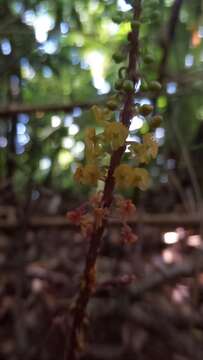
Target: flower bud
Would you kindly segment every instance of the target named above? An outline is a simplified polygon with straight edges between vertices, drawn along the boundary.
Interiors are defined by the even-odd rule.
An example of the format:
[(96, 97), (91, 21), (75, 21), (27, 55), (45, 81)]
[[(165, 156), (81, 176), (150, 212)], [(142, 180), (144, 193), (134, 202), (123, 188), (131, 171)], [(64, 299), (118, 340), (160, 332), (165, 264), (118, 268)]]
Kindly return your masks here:
[(115, 53), (115, 55), (114, 53), (112, 57), (116, 64), (117, 63), (122, 63), (120, 62), (124, 61), (124, 56), (123, 55), (119, 53)]
[(160, 126), (162, 122), (163, 118), (161, 115), (156, 115), (151, 119), (150, 126), (150, 130), (153, 130)]
[(162, 84), (161, 86), (160, 82), (156, 81), (151, 81), (149, 84), (149, 89), (152, 91), (160, 91), (162, 88)]
[(144, 92), (149, 90), (149, 88), (148, 83), (144, 80), (143, 80), (140, 87), (140, 90)]
[(116, 101), (114, 100), (109, 100), (107, 103), (107, 105), (108, 109), (113, 111), (117, 109), (118, 105)]
[(149, 104), (144, 104), (140, 107), (139, 111), (141, 115), (146, 116), (150, 114), (153, 110), (153, 106)]
[(127, 92), (133, 92), (134, 90), (134, 85), (132, 81), (130, 80), (124, 80), (122, 88)]

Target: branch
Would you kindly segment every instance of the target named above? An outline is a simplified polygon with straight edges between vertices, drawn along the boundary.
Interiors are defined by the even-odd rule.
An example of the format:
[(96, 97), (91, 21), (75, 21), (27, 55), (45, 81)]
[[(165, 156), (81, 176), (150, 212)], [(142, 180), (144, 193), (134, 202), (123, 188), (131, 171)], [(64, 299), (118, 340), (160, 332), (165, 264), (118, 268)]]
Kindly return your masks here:
[[(169, 228), (181, 226), (188, 227), (199, 227), (201, 220), (200, 214), (197, 212), (193, 212), (195, 213), (183, 214), (176, 213), (172, 214), (139, 214), (135, 217), (132, 218), (129, 222), (132, 227), (136, 226), (138, 224), (142, 224), (154, 226), (160, 226), (165, 228)], [(79, 227), (76, 226), (69, 222), (65, 216), (30, 216), (28, 223), (28, 227), (33, 229), (42, 228), (63, 228), (72, 229), (78, 231)], [(3, 213), (1, 215), (1, 208), (0, 211), (0, 228), (10, 230), (18, 228), (21, 226), (20, 222), (16, 219), (15, 215), (10, 216), (9, 214)], [(108, 220), (106, 226), (110, 227), (118, 227), (122, 225), (121, 221), (114, 219), (116, 220)]]
[(111, 279), (100, 284), (95, 292), (95, 297), (99, 296), (107, 288), (112, 288), (130, 285), (132, 285), (131, 289), (132, 293), (132, 299), (136, 300), (143, 296), (146, 292), (157, 289), (157, 288), (167, 284), (182, 277), (189, 277), (202, 271), (203, 271), (203, 254), (201, 254), (198, 259), (194, 256), (193, 260), (183, 262), (183, 263), (170, 266), (165, 266), (158, 272), (154, 272), (150, 275), (145, 277), (141, 282), (137, 284), (137, 278), (133, 275), (129, 275), (121, 277), (117, 279)]
[(134, 321), (136, 326), (140, 326), (147, 330), (155, 336), (159, 338), (162, 342), (170, 347), (172, 351), (177, 353), (189, 359), (200, 360), (202, 359), (203, 350), (201, 342), (194, 336), (193, 336), (191, 328), (195, 321), (198, 326), (197, 319), (191, 319), (184, 317), (181, 320), (185, 321), (190, 327), (185, 331), (179, 331), (171, 319), (166, 317), (166, 312), (158, 308), (156, 309), (144, 307), (145, 308), (138, 307), (137, 309), (135, 306), (129, 320)]
[[(66, 104), (58, 104), (36, 105), (13, 105), (2, 107), (0, 109), (0, 117), (5, 117), (3, 118), (9, 117), (13, 115), (21, 113), (32, 114), (42, 113), (57, 112), (61, 112), (68, 113), (73, 111), (74, 109), (78, 107), (82, 109), (88, 109), (92, 106), (96, 104), (92, 101), (87, 101), (89, 102), (78, 102)], [(105, 101), (105, 97), (101, 96), (99, 100), (96, 103), (99, 104), (103, 103)]]

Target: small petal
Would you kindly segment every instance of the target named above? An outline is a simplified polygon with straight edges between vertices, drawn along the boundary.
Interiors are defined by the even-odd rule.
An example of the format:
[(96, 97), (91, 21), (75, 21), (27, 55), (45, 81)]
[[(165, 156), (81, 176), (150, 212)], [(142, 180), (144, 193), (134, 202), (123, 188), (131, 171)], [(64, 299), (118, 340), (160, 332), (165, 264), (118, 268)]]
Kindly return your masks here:
[(114, 172), (114, 176), (116, 184), (117, 187), (122, 188), (127, 188), (132, 185), (133, 177), (133, 170), (129, 165), (125, 164), (121, 164), (116, 168)]
[(130, 244), (135, 243), (137, 240), (137, 235), (133, 233), (131, 227), (125, 224), (121, 232), (122, 237), (122, 241), (125, 243)]
[(83, 166), (79, 166), (76, 170), (74, 176), (74, 180), (79, 183), (82, 183), (83, 176), (83, 172), (84, 170)]
[(109, 142), (113, 150), (117, 150), (119, 148), (124, 145), (129, 132), (127, 127), (122, 124), (123, 123), (117, 122), (111, 122), (113, 123), (109, 123), (105, 126), (104, 133), (104, 141)]
[(146, 190), (149, 186), (150, 182), (150, 176), (147, 170), (143, 168), (135, 168), (133, 171), (133, 185), (137, 187), (142, 190)]
[(66, 215), (68, 219), (72, 224), (76, 225), (80, 225), (81, 220), (83, 215), (84, 215), (85, 209), (83, 205), (78, 208), (74, 210), (67, 212), (67, 214)]
[(97, 165), (93, 164), (89, 164), (85, 166), (83, 170), (83, 174), (82, 183), (86, 185), (91, 185), (96, 186), (99, 179), (101, 175), (100, 171)]
[(133, 216), (135, 214), (136, 210), (136, 208), (131, 199), (119, 199), (116, 204), (118, 210), (121, 217), (121, 218), (126, 220)]

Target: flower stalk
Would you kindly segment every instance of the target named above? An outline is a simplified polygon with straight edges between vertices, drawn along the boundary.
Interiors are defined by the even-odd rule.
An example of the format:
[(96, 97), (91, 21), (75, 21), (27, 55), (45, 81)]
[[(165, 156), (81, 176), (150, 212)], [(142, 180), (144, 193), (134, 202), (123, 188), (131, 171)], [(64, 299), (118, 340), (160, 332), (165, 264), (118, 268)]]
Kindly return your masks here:
[[(69, 341), (66, 353), (63, 360), (76, 360), (79, 349), (81, 334), (86, 313), (86, 308), (95, 288), (95, 267), (101, 244), (102, 238), (106, 223), (105, 217), (103, 217), (98, 226), (98, 221), (93, 224), (93, 230), (90, 238), (89, 247), (84, 272), (81, 283), (80, 290), (74, 309), (73, 316), (73, 321), (70, 333)], [(137, 70), (138, 64), (139, 42), (138, 40), (139, 36), (139, 26), (132, 26), (132, 30), (130, 34), (129, 45), (129, 53), (128, 66), (126, 72), (127, 80), (125, 92), (123, 99), (123, 107), (120, 114), (120, 124), (122, 124), (128, 129), (130, 125), (130, 122), (133, 116), (134, 104), (134, 92), (128, 84), (132, 84), (134, 89), (138, 81), (138, 74)], [(103, 194), (100, 205), (101, 208), (108, 210), (112, 203), (115, 186), (115, 180), (114, 173), (116, 168), (120, 165), (122, 157), (126, 149), (126, 144), (125, 144), (113, 150), (105, 182)], [(135, 0), (133, 7), (133, 18), (135, 23), (138, 25), (141, 13), (141, 0)], [(98, 119), (101, 114), (97, 114)]]

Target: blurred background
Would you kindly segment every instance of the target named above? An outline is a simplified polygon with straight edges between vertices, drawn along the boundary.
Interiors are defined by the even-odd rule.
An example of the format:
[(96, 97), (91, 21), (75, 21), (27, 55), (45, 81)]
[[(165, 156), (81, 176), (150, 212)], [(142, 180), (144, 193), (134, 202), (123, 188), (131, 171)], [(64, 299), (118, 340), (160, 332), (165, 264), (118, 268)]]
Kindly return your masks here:
[[(116, 51), (126, 52), (127, 36), (131, 26), (128, 21), (120, 23), (117, 16), (131, 9), (130, 0), (0, 0), (0, 265), (0, 360), (54, 360), (63, 358), (64, 347), (68, 337), (69, 311), (78, 287), (88, 245), (77, 230), (69, 224), (65, 216), (67, 211), (86, 201), (92, 189), (73, 183), (73, 174), (78, 164), (84, 161), (84, 129), (88, 126), (95, 126), (91, 105), (104, 103), (109, 94), (113, 94), (119, 66), (111, 58)], [(163, 115), (164, 120), (154, 133), (159, 146), (159, 156), (150, 164), (151, 184), (148, 191), (128, 191), (125, 195), (132, 197), (136, 205), (138, 215), (132, 221), (132, 225), (139, 239), (134, 246), (123, 245), (119, 239), (119, 223), (114, 222), (105, 235), (97, 270), (100, 286), (89, 306), (89, 324), (85, 332), (87, 344), (81, 359), (119, 359), (158, 360), (163, 358), (167, 360), (203, 359), (203, 262), (202, 254), (203, 212), (203, 167), (203, 0), (145, 0), (143, 4), (142, 25), (140, 35), (140, 46), (146, 54), (150, 53), (155, 61), (151, 64), (140, 63), (141, 76), (151, 79), (158, 79), (164, 86), (156, 100), (141, 91), (135, 101), (141, 103), (153, 103), (159, 113)], [(132, 119), (130, 140), (138, 140), (137, 134), (148, 132), (148, 126), (144, 119), (136, 117)]]

